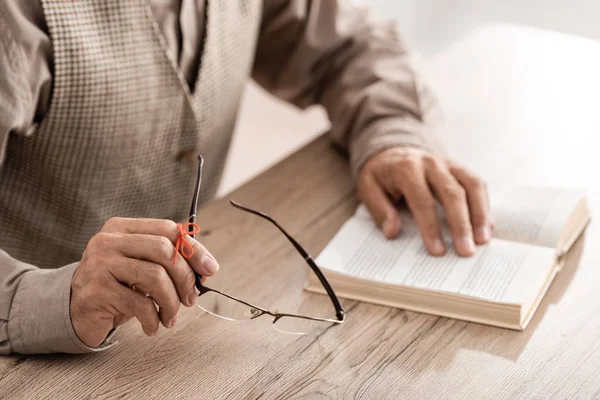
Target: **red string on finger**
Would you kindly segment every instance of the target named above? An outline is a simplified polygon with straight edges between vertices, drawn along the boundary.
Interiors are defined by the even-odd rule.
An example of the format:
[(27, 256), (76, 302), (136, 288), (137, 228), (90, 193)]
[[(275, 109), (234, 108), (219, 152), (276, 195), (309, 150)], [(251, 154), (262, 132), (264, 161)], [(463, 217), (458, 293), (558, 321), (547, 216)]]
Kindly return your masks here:
[[(186, 223), (185, 225), (177, 224), (178, 229), (179, 231), (177, 239), (175, 243), (175, 252), (173, 262), (175, 265), (177, 258), (177, 254), (180, 253), (185, 259), (189, 259), (194, 255), (194, 250), (192, 244), (185, 239), (186, 234), (187, 235), (200, 233), (200, 228), (197, 224), (193, 223)], [(188, 231), (191, 226), (192, 230)]]

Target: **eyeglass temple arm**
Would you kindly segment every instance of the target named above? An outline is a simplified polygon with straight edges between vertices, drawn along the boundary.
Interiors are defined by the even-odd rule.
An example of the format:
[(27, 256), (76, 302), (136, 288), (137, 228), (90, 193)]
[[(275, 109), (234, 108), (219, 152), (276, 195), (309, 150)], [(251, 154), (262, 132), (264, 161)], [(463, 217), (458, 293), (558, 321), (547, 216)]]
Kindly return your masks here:
[[(196, 223), (197, 205), (201, 186), (203, 165), (204, 163), (204, 158), (200, 155), (198, 155), (199, 163), (198, 170), (197, 179), (192, 202), (191, 206), (189, 219), (188, 223)], [(201, 283), (202, 277), (199, 273), (195, 273), (196, 279), (196, 285), (198, 290), (201, 290), (202, 282)], [(193, 227), (189, 225), (188, 229), (191, 233), (193, 231)], [(190, 233), (190, 237), (194, 238), (194, 234)]]
[[(197, 178), (196, 184), (193, 197), (190, 213), (189, 222), (194, 224), (196, 221), (197, 205), (201, 186), (203, 165), (204, 163), (204, 158), (200, 155), (198, 155), (199, 163)], [(194, 230), (190, 225), (189, 230), (190, 231)]]
[(336, 310), (336, 317), (340, 320), (344, 320), (344, 311), (335, 293), (320, 269), (312, 258), (305, 249), (272, 218), (268, 215), (240, 204), (230, 199), (230, 203), (235, 207), (244, 211), (251, 213), (269, 221), (282, 232), (295, 248), (302, 256), (316, 275), (328, 294)]

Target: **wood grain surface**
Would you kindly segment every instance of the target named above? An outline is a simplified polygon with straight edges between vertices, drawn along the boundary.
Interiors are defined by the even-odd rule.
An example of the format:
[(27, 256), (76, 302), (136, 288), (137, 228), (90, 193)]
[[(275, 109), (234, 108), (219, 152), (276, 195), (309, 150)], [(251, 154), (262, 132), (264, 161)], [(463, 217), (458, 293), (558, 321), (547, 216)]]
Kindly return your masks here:
[[(54, 355), (29, 357), (13, 356), (0, 358), (0, 398), (153, 398), (249, 399), (296, 398), (313, 399), (540, 398), (600, 398), (600, 253), (595, 246), (600, 236), (594, 221), (569, 253), (564, 269), (558, 275), (525, 333), (350, 301), (341, 301), (349, 314), (345, 324), (311, 335), (297, 337), (276, 332), (267, 317), (251, 322), (229, 322), (207, 315), (197, 308), (183, 309), (176, 327), (146, 338), (136, 322), (127, 323), (117, 334), (120, 344), (109, 351), (83, 356)], [(598, 143), (598, 117), (569, 104), (600, 93), (600, 83), (595, 76), (600, 69), (599, 45), (507, 26), (477, 33), (434, 61), (434, 81), (441, 82), (439, 94), (454, 116), (442, 141), (450, 148), (449, 153), (481, 171), (492, 182), (518, 181), (566, 186), (583, 186), (589, 193), (593, 210), (599, 212), (598, 147), (583, 143)], [(198, 218), (204, 232), (200, 238), (221, 262), (220, 276), (209, 281), (212, 286), (273, 309), (327, 314), (333, 311), (326, 297), (302, 291), (308, 269), (293, 249), (269, 224), (231, 207), (224, 198), (204, 208)], [(327, 138), (323, 136), (228, 196), (272, 215), (315, 256), (353, 212), (357, 204), (344, 156), (332, 148)], [(568, 52), (570, 69), (585, 64), (585, 73), (569, 75), (568, 104), (561, 93), (552, 91), (552, 66)], [(489, 57), (503, 63), (499, 89), (489, 88), (489, 71), (497, 67)], [(449, 77), (452, 71), (470, 69), (469, 79), (459, 76)], [(518, 55), (536, 51), (538, 63)], [(525, 113), (513, 100), (532, 102)], [(452, 111), (458, 95), (467, 108)], [(562, 63), (554, 72), (562, 72)]]

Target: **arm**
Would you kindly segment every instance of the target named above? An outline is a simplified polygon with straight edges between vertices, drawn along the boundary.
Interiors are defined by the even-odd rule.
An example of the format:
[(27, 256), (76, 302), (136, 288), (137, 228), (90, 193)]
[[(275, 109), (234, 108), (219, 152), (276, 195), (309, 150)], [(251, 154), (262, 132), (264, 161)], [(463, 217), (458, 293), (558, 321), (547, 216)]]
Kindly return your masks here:
[[(198, 242), (194, 241), (195, 258), (186, 263), (182, 257), (173, 265), (173, 243), (177, 230), (174, 222), (160, 221), (113, 219), (90, 241), (81, 262), (52, 270), (43, 270), (19, 261), (0, 249), (0, 354), (19, 353), (25, 354), (42, 353), (83, 353), (102, 350), (110, 346), (110, 333), (117, 326), (133, 316), (140, 320), (147, 336), (156, 334), (160, 322), (166, 327), (174, 327), (180, 302), (192, 307), (197, 297), (192, 267), (204, 276), (212, 276), (218, 268), (218, 264)], [(26, 134), (21, 127), (31, 125), (35, 108), (30, 101), (33, 97), (24, 78), (27, 74), (25, 58), (11, 36), (0, 35), (0, 55), (11, 54), (14, 58), (0, 57), (0, 152), (2, 160), (11, 155), (6, 153), (6, 144), (11, 134)], [(7, 33), (4, 15), (0, 12), (0, 33)], [(133, 286), (144, 293), (135, 292)], [(145, 295), (152, 292), (152, 298)]]
[[(200, 243), (191, 239), (194, 254), (192, 258), (173, 257), (173, 246), (179, 231), (173, 221), (125, 219), (113, 218), (89, 242), (80, 262), (52, 270), (42, 270), (15, 259), (0, 249), (0, 354), (17, 353), (81, 353), (101, 350), (109, 347), (110, 334), (118, 326), (133, 316), (139, 320), (145, 333), (150, 336), (156, 334), (160, 324), (168, 328), (175, 326), (180, 303), (190, 307), (194, 305), (198, 296), (195, 286), (195, 271), (205, 277), (213, 275), (218, 269), (218, 263)], [(31, 127), (36, 120), (41, 120), (49, 103), (51, 80), (51, 51), (49, 37), (45, 28), (39, 0), (2, 0), (0, 4), (0, 169), (4, 160), (12, 155), (6, 152), (10, 135), (30, 135), (35, 131)]]
[(429, 148), (426, 122), (437, 104), (412, 64), (409, 53), (399, 38), (394, 23), (376, 21), (365, 7), (339, 0), (266, 0), (253, 77), (256, 81), (273, 94), (300, 107), (320, 104), (324, 106), (332, 123), (331, 134), (335, 142), (349, 151), (352, 170), (355, 176), (370, 156), (386, 148), (408, 145)]
[[(79, 353), (93, 350), (79, 340), (73, 329), (69, 314), (70, 283), (76, 264), (55, 270), (42, 270), (14, 259), (0, 249), (0, 354), (17, 353), (37, 353), (58, 352)], [(47, 57), (51, 49), (48, 37), (43, 28), (41, 9), (30, 8), (23, 2), (11, 0), (0, 3), (0, 169), (6, 156), (6, 147), (10, 134), (27, 135), (39, 111), (44, 111), (51, 85), (51, 76)]]
[(258, 83), (275, 95), (300, 107), (319, 104), (324, 106), (332, 123), (331, 134), (335, 142), (348, 150), (352, 172), (357, 182), (357, 193), (388, 238), (394, 238), (399, 232), (402, 224), (393, 202), (404, 198), (415, 217), (425, 244), (431, 254), (442, 255), (446, 250), (435, 205), (436, 200), (442, 203), (452, 232), (454, 247), (459, 255), (468, 256), (475, 252), (475, 242), (482, 245), (490, 239), (491, 218), (485, 185), (477, 176), (432, 151), (428, 136), (436, 103), (413, 64), (404, 43), (400, 40), (393, 24), (375, 20), (365, 7), (348, 0), (265, 0), (264, 11), (253, 77)]

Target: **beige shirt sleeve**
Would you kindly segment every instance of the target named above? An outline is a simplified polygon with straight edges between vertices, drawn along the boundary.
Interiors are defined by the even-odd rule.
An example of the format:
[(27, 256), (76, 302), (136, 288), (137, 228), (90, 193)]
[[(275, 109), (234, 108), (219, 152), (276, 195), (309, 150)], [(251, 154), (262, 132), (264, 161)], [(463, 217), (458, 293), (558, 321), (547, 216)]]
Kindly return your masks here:
[(264, 0), (264, 11), (253, 76), (256, 81), (273, 94), (302, 108), (316, 103), (324, 106), (332, 123), (331, 134), (335, 142), (349, 151), (351, 168), (355, 176), (366, 161), (375, 153), (394, 146), (414, 146), (432, 148), (428, 133), (429, 120), (436, 103), (413, 64), (409, 53), (401, 40), (393, 23), (377, 21), (366, 7), (349, 0)]
[(98, 349), (92, 349), (83, 344), (74, 331), (70, 317), (69, 309), (71, 286), (71, 278), (77, 264), (73, 264), (62, 268), (51, 270), (42, 270), (11, 258), (7, 253), (0, 250), (0, 354), (18, 353), (25, 354), (54, 353), (84, 353), (101, 350), (110, 345), (109, 341)]

